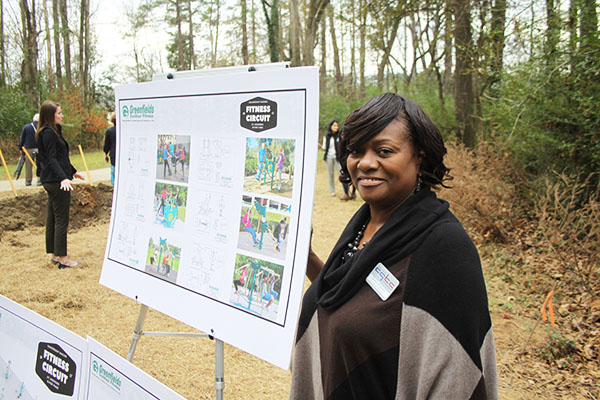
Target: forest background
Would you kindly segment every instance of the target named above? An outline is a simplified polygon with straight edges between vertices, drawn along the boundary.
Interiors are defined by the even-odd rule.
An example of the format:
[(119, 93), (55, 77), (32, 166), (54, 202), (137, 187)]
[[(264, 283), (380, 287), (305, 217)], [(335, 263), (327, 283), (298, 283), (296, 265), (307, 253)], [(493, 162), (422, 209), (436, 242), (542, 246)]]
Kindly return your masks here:
[(472, 216), (465, 224), (477, 228), (483, 240), (499, 246), (512, 245), (514, 250), (488, 254), (503, 272), (502, 278), (519, 286), (523, 293), (541, 297), (559, 287), (570, 305), (560, 313), (571, 322), (551, 332), (540, 357), (554, 367), (577, 369), (576, 361), (597, 360), (600, 352), (597, 340), (600, 317), (599, 175), (600, 167), (600, 43), (596, 0), (247, 0), (148, 0), (124, 3), (117, 11), (125, 15), (127, 23), (115, 28), (122, 32), (122, 44), (130, 47), (118, 61), (101, 70), (97, 67), (104, 56), (98, 52), (99, 31), (95, 13), (98, 7), (94, 0), (0, 0), (0, 147), (7, 158), (16, 159), (19, 133), (45, 98), (60, 102), (66, 116), (64, 132), (69, 142), (92, 150), (101, 146), (109, 112), (114, 106), (113, 87), (119, 83), (147, 81), (160, 72), (286, 61), (293, 66), (312, 65), (320, 66), (320, 134), (334, 117), (342, 123), (347, 114), (374, 95), (390, 90), (414, 99), (432, 117), (447, 142), (465, 152), (460, 167), (477, 169), (485, 181), (467, 181), (499, 202), (487, 204), (483, 199), (453, 203), (453, 208), (470, 207), (461, 214)]

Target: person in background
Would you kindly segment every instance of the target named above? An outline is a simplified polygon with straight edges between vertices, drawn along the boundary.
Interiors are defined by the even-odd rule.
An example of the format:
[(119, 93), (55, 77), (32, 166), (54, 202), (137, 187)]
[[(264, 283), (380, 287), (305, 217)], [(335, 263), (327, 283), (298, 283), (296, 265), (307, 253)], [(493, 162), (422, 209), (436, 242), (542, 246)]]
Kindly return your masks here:
[(111, 122), (113, 126), (108, 128), (105, 134), (104, 146), (103, 147), (105, 161), (108, 162), (110, 161), (111, 167), (111, 185), (115, 186), (114, 185), (115, 172), (116, 150), (116, 116), (114, 112), (111, 115)]
[(283, 148), (279, 148), (279, 153), (275, 162), (275, 167), (277, 170), (278, 181), (277, 190), (281, 190), (282, 182), (282, 173), (284, 166), (285, 157)]
[(451, 178), (443, 161), (446, 151), (441, 134), (426, 114), (415, 102), (391, 92), (374, 97), (346, 118), (342, 138), (341, 166), (365, 202), (348, 223), (325, 263), (309, 248), (307, 275), (313, 283), (305, 293), (296, 337), (290, 399), (498, 399), (498, 394), (494, 339), (485, 284), (477, 249), (445, 200), (439, 199), (434, 191)]
[(318, 146), (325, 152), (324, 157), (324, 162), (325, 160), (328, 176), (329, 189), (332, 197), (336, 197), (335, 188), (335, 172), (340, 170), (339, 156), (338, 151), (340, 138), (338, 134), (339, 126), (338, 121), (333, 120), (328, 124), (327, 132), (323, 139), (322, 145)]
[[(37, 112), (33, 117), (32, 122), (25, 125), (22, 130), (19, 143), (19, 150), (21, 154), (24, 154), (23, 147), (25, 148), (35, 163), (38, 151), (38, 145), (35, 136), (38, 124), (39, 116)], [(25, 181), (25, 186), (31, 186), (33, 177), (33, 166), (29, 159), (25, 159), (25, 168), (26, 172)], [(37, 186), (42, 185), (39, 177), (37, 180)]]
[(46, 225), (46, 252), (52, 255), (52, 262), (58, 265), (59, 269), (77, 266), (81, 262), (71, 260), (67, 254), (67, 232), (69, 221), (69, 214), (71, 194), (73, 187), (72, 178), (85, 179), (76, 170), (71, 163), (69, 157), (69, 146), (62, 134), (62, 127), (63, 115), (60, 105), (56, 102), (46, 100), (41, 106), (39, 113), (39, 124), (35, 135), (38, 145), (38, 151), (40, 174), (40, 179), (48, 195), (48, 205)]
[(266, 143), (262, 142), (260, 147), (257, 153), (257, 170), (256, 179), (260, 181), (263, 171), (266, 153)]

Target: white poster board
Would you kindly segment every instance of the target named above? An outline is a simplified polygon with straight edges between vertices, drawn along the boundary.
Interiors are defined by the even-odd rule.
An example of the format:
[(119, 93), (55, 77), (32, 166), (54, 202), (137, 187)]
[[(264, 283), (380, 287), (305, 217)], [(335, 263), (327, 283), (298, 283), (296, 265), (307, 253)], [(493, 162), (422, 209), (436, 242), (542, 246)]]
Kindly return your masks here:
[(27, 400), (42, 399), (46, 400), (61, 399), (79, 399), (85, 383), (85, 374), (84, 367), (86, 359), (87, 344), (84, 339), (51, 321), (0, 295), (0, 398)]
[(318, 70), (315, 66), (263, 72), (249, 72), (120, 86), (115, 89), (117, 117), (117, 152), (116, 181), (108, 240), (100, 283), (153, 308), (285, 369), (289, 367), (301, 301), (310, 235), (316, 165), (318, 129)]
[(89, 356), (87, 366), (88, 384), (82, 399), (87, 400), (101, 399), (106, 400), (116, 399), (139, 400), (185, 400), (184, 398), (169, 388), (95, 340), (88, 336), (88, 342)]

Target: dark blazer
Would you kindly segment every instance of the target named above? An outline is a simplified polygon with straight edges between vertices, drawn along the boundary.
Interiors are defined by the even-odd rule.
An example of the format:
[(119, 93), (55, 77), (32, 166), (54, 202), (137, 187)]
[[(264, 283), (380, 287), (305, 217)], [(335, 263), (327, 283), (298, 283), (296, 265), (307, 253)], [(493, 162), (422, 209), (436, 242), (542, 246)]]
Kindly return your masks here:
[(19, 151), (23, 146), (27, 149), (33, 148), (34, 149), (38, 147), (38, 145), (35, 139), (35, 133), (37, 129), (38, 122), (34, 121), (25, 125), (22, 130), (19, 143)]
[(73, 179), (73, 174), (77, 171), (70, 162), (69, 155), (69, 147), (67, 142), (62, 136), (61, 126), (57, 126), (59, 132), (58, 136), (53, 130), (48, 127), (43, 128), (39, 133), (38, 138), (38, 157), (40, 170), (40, 179), (42, 183), (59, 182), (65, 179)]
[(114, 166), (116, 158), (116, 127), (114, 126), (109, 128), (108, 128), (105, 134), (105, 139), (103, 149), (104, 153), (109, 154), (111, 164)]

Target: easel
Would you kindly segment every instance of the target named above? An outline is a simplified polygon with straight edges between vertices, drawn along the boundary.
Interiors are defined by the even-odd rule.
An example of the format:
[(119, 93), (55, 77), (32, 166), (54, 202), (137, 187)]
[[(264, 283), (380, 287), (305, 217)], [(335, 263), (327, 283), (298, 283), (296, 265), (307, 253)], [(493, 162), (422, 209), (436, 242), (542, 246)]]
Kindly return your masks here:
[[(138, 342), (142, 335), (149, 336), (191, 337), (208, 338), (215, 341), (215, 380), (216, 400), (223, 400), (224, 378), (224, 342), (210, 334), (204, 333), (164, 332), (150, 332), (142, 330), (149, 307), (144, 304), (140, 304), (140, 310), (134, 331), (132, 335), (132, 340), (128, 354), (126, 359), (131, 362)], [(290, 64), (286, 62), (268, 64), (218, 68), (209, 70), (189, 71), (181, 71), (170, 73), (155, 74), (151, 80), (155, 81), (167, 79), (169, 80), (188, 78), (206, 75), (210, 75), (230, 73), (239, 73), (243, 71), (251, 72), (285, 68), (289, 68)]]
[(216, 400), (223, 400), (224, 380), (224, 342), (209, 334), (205, 333), (168, 332), (157, 332), (143, 331), (143, 328), (145, 320), (149, 307), (143, 304), (140, 305), (140, 310), (134, 331), (132, 336), (132, 340), (126, 360), (131, 361), (134, 355), (138, 340), (139, 340), (142, 335), (149, 336), (191, 337), (204, 338), (208, 338), (215, 341), (215, 380)]

